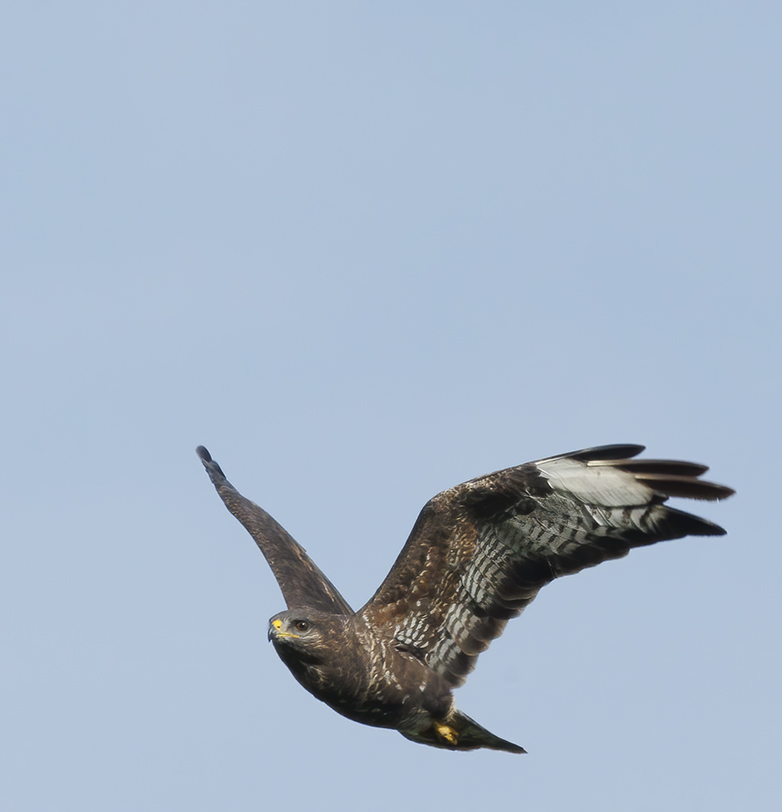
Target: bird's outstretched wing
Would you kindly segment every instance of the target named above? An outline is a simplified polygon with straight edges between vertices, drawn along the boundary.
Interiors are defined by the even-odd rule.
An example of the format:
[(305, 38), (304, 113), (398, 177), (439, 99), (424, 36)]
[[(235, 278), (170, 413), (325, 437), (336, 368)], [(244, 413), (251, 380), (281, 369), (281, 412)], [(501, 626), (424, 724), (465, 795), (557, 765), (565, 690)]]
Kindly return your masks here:
[(307, 608), (339, 614), (353, 614), (352, 609), (329, 580), (314, 563), (306, 552), (278, 522), (260, 507), (240, 494), (228, 481), (220, 467), (213, 459), (205, 447), (199, 446), (196, 451), (218, 493), (228, 509), (242, 524), (254, 539), (270, 566), (282, 592), (288, 608)]
[(400, 646), (426, 661), (454, 687), (463, 683), (478, 657), (503, 630), (508, 620), (521, 612), (543, 586), (554, 579), (626, 554), (632, 548), (689, 535), (722, 535), (726, 531), (711, 522), (663, 505), (669, 496), (711, 500), (726, 498), (733, 490), (698, 479), (707, 466), (679, 461), (631, 459), (644, 450), (642, 445), (616, 445), (588, 449), (519, 466), (480, 477), (440, 493), (426, 504), (390, 573), (360, 614), (400, 642)]

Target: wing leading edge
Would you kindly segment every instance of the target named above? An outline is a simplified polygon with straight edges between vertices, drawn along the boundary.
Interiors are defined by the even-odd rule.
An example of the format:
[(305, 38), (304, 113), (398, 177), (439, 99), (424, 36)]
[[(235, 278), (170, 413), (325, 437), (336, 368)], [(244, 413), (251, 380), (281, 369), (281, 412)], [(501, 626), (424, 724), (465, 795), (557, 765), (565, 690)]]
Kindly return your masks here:
[(196, 451), (219, 495), (228, 509), (241, 523), (254, 539), (267, 561), (279, 585), (288, 608), (309, 608), (332, 613), (353, 615), (353, 610), (329, 580), (313, 562), (306, 552), (280, 524), (264, 510), (238, 492), (226, 478), (219, 465), (214, 461), (206, 448), (200, 445)]

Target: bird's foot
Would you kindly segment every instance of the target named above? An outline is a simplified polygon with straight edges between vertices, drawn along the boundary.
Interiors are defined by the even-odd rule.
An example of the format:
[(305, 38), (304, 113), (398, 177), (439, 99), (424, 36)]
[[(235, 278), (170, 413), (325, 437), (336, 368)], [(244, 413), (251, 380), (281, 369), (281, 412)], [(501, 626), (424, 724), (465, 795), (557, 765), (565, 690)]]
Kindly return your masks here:
[(445, 743), (454, 747), (458, 745), (459, 734), (454, 728), (449, 725), (436, 722), (433, 723), (433, 728), (438, 738)]

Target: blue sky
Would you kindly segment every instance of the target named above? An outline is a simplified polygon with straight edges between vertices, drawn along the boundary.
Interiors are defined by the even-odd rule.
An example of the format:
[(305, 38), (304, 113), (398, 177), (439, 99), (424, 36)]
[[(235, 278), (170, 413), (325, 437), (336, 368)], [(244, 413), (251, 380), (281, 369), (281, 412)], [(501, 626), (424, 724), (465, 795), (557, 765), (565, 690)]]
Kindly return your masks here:
[[(0, 606), (2, 809), (15, 810), (459, 809), (485, 805), (542, 810), (778, 809), (780, 548), (775, 527), (780, 400), (781, 9), (777, 3), (447, 3), (5, 3), (0, 11), (2, 236), (3, 524)], [(439, 490), (490, 470), (610, 441), (646, 443), (651, 455), (702, 461), (739, 496), (694, 509), (729, 529), (727, 537), (661, 544), (550, 586), (490, 650), (457, 698), (460, 707), (495, 733), (524, 745), (530, 755), (439, 752), (341, 718), (300, 689), (265, 640), (267, 619), (285, 606), (261, 554), (218, 501), (193, 451), (205, 443), (234, 483), (286, 525), (354, 606), (370, 596), (392, 563), (424, 502)]]

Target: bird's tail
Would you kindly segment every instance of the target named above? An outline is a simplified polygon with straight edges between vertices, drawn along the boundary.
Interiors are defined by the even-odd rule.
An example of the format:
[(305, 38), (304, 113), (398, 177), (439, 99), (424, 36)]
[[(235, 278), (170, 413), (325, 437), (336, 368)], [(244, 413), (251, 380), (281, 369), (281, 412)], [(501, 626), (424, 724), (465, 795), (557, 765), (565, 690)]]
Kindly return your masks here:
[(462, 712), (455, 710), (443, 722), (433, 721), (430, 726), (421, 731), (406, 731), (400, 730), (403, 736), (413, 741), (431, 746), (452, 750), (470, 750), (485, 748), (520, 754), (527, 753), (522, 747), (501, 738), (493, 734)]

